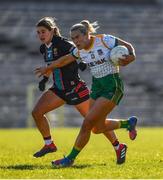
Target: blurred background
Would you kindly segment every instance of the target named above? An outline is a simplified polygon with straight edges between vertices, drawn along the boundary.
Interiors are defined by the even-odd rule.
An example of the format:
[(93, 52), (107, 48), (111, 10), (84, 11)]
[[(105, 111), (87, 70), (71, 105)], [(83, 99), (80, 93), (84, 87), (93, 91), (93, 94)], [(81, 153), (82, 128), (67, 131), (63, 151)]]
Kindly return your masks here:
[[(125, 84), (125, 95), (120, 104), (110, 115), (111, 118), (126, 118), (133, 114), (140, 117), (139, 126), (163, 126), (163, 36), (163, 0), (81, 0), (83, 1), (75, 0), (29, 0), (25, 1), (15, 0), (3, 0), (0, 4), (0, 128), (31, 127), (35, 126), (31, 114), (32, 108), (42, 93), (37, 89), (39, 80), (34, 74), (33, 70), (38, 66), (44, 65), (44, 61), (39, 51), (40, 42), (37, 38), (35, 26), (38, 20), (45, 16), (51, 16), (57, 18), (57, 24), (61, 30), (61, 34), (69, 38), (69, 30), (72, 25), (79, 22), (85, 18), (92, 22), (98, 21), (100, 28), (97, 33), (107, 33), (121, 38), (133, 44), (136, 50), (137, 58), (135, 62), (125, 67), (121, 68), (121, 75)], [(71, 106), (66, 105), (48, 114), (52, 126), (79, 126), (82, 122), (82, 118), (76, 110)], [(80, 73), (81, 77), (90, 85), (91, 78), (87, 70)], [(49, 86), (53, 83), (50, 80)]]

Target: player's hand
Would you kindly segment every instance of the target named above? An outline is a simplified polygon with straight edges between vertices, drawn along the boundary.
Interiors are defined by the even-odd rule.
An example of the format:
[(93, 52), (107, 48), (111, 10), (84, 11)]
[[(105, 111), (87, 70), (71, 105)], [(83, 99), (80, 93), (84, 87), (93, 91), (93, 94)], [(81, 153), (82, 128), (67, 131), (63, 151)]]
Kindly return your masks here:
[(46, 82), (47, 82), (49, 78), (45, 76), (43, 78), (39, 83), (38, 87), (40, 91), (44, 91), (46, 86)]
[(82, 71), (83, 71), (87, 68), (87, 64), (83, 62), (81, 62), (78, 64), (78, 68)]
[(49, 71), (47, 67), (38, 67), (40, 68), (36, 68), (34, 71), (35, 74), (39, 77), (40, 77), (46, 74), (47, 72), (48, 74), (48, 70)]
[(120, 66), (125, 66), (129, 64), (130, 63), (135, 60), (135, 56), (133, 55), (123, 55), (124, 58), (119, 59), (118, 64)]

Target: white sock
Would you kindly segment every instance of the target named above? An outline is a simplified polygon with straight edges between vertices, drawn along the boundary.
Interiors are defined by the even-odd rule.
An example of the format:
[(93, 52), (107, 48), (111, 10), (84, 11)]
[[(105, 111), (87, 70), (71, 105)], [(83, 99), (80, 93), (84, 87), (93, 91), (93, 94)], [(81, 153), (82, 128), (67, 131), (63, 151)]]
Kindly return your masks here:
[(53, 142), (52, 139), (46, 139), (48, 140), (44, 140), (45, 144), (45, 145), (49, 145)]
[(114, 146), (114, 149), (117, 150), (119, 149), (119, 144), (116, 146)]

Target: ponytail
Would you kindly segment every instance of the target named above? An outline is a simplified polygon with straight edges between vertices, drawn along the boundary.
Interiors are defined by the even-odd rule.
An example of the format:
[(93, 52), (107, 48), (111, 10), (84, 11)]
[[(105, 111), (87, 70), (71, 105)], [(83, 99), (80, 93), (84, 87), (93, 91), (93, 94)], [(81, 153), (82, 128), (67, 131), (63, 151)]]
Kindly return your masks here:
[(90, 23), (88, 20), (84, 20), (80, 22), (81, 23), (76, 24), (71, 27), (71, 32), (74, 31), (79, 30), (81, 33), (86, 34), (92, 34), (96, 33), (96, 31), (99, 27), (97, 22)]
[(91, 23), (87, 20), (82, 20), (80, 23), (85, 26), (88, 32), (93, 34), (97, 32), (95, 31), (99, 28), (98, 23), (97, 21), (92, 23)]

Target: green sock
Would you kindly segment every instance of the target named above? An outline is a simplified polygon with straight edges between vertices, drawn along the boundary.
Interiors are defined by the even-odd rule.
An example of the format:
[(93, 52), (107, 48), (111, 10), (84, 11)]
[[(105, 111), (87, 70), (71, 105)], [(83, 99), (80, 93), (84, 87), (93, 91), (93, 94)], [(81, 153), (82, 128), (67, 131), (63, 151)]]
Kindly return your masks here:
[(127, 128), (128, 130), (129, 126), (129, 120), (121, 120), (120, 123), (120, 128)]
[(81, 151), (76, 148), (74, 146), (71, 152), (67, 157), (68, 158), (74, 160), (76, 157), (80, 152)]

